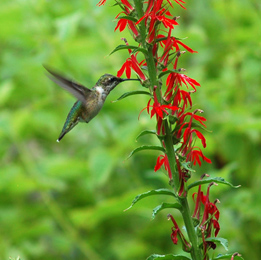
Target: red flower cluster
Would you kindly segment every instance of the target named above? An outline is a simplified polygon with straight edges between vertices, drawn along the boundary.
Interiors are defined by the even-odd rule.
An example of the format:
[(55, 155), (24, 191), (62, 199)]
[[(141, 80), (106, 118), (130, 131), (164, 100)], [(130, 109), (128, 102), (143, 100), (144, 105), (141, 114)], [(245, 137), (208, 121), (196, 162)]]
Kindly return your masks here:
[[(192, 107), (192, 103), (191, 94), (195, 92), (200, 85), (197, 81), (182, 73), (183, 69), (177, 69), (179, 57), (185, 52), (180, 50), (181, 47), (192, 54), (196, 52), (172, 35), (173, 27), (178, 25), (177, 21), (178, 17), (172, 17), (168, 9), (172, 6), (171, 0), (163, 3), (163, 0), (150, 0), (147, 2), (146, 9), (143, 16), (138, 19), (133, 5), (127, 0), (120, 0), (119, 5), (123, 11), (117, 16), (118, 22), (115, 30), (124, 31), (127, 27), (132, 32), (135, 40), (139, 42), (141, 47), (140, 27), (140, 23), (144, 23), (148, 32), (146, 39), (147, 43), (152, 45), (152, 51), (156, 64), (157, 74), (168, 71), (168, 66), (172, 64), (172, 68), (167, 77), (166, 82), (166, 89), (160, 101), (158, 99), (155, 87), (151, 89), (153, 98), (150, 99), (146, 108), (151, 117), (156, 116), (157, 126), (157, 135), (165, 135), (164, 122), (168, 116), (173, 116), (175, 123), (173, 126), (173, 140), (178, 140), (181, 144), (177, 150), (177, 153), (184, 157), (186, 162), (190, 162), (194, 165), (201, 165), (201, 160), (211, 163), (211, 160), (204, 155), (199, 147), (195, 145), (196, 138), (200, 140), (203, 147), (206, 148), (206, 141), (203, 135), (197, 127), (196, 121), (205, 128), (205, 118), (195, 113), (204, 111), (200, 110), (196, 110), (192, 113), (187, 110)], [(122, 66), (117, 75), (119, 78), (125, 71), (127, 78), (130, 78), (132, 69), (138, 75), (142, 82), (146, 81), (147, 77), (143, 70), (142, 66), (147, 66), (145, 60), (138, 62), (139, 52), (132, 53), (132, 49), (128, 49), (130, 56)], [(168, 172), (169, 178), (173, 174), (167, 166), (168, 159), (166, 155), (158, 158), (155, 170), (156, 171), (164, 164), (165, 168)], [(187, 172), (183, 169), (181, 164), (179, 164), (180, 188), (179, 193), (182, 194), (184, 190), (184, 183), (187, 178)], [(181, 0), (174, 1), (182, 7), (185, 2)], [(160, 30), (161, 23), (167, 30), (167, 32)], [(160, 56), (158, 50), (161, 46), (162, 51)], [(99, 5), (104, 4), (104, 1), (100, 1)], [(190, 86), (193, 90), (188, 90)], [(127, 41), (125, 40), (126, 45), (128, 45)]]
[[(216, 203), (220, 201), (216, 199), (214, 203), (210, 202), (209, 198), (209, 194), (210, 188), (213, 184), (218, 185), (213, 182), (209, 184), (206, 196), (201, 190), (201, 185), (199, 185), (198, 192), (193, 194), (192, 196), (195, 202), (195, 208), (193, 216), (200, 224), (199, 225), (200, 228), (202, 233), (203, 247), (204, 255), (205, 255), (204, 260), (207, 259), (207, 252), (209, 248), (211, 248), (215, 249), (216, 247), (215, 243), (206, 241), (205, 239), (213, 236), (213, 231), (215, 238), (218, 234), (220, 229), (220, 226), (218, 222), (220, 213), (216, 206)], [(203, 214), (201, 214), (201, 210), (202, 206), (204, 209)], [(207, 175), (202, 175), (201, 180), (202, 178)], [(195, 195), (197, 195), (196, 201), (195, 199)]]
[[(176, 151), (177, 157), (176, 161), (180, 182), (179, 195), (185, 195), (184, 184), (189, 177), (187, 169), (183, 168), (183, 164), (189, 162), (193, 165), (198, 164), (200, 167), (202, 161), (211, 162), (203, 153), (200, 147), (195, 144), (197, 138), (205, 149), (206, 145), (206, 140), (200, 129), (207, 126), (203, 123), (207, 120), (203, 117), (196, 114), (199, 112), (202, 113), (202, 110), (188, 111), (192, 106), (191, 94), (195, 92), (200, 85), (196, 80), (189, 77), (183, 73), (184, 69), (178, 69), (178, 63), (180, 56), (186, 51), (181, 51), (182, 48), (191, 53), (197, 53), (171, 34), (174, 27), (178, 25), (177, 21), (178, 17), (172, 17), (169, 8), (174, 6), (170, 0), (165, 1), (161, 0), (149, 0), (145, 6), (146, 8), (142, 17), (137, 17), (137, 13), (132, 2), (127, 0), (120, 0), (118, 3), (122, 10), (115, 18), (119, 20), (115, 29), (122, 31), (127, 28), (131, 31), (135, 40), (142, 46), (140, 32), (143, 23), (147, 29), (146, 42), (152, 46), (152, 53), (154, 57), (157, 76), (161, 73), (167, 73), (166, 84), (166, 89), (159, 101), (159, 92), (162, 93), (162, 89), (159, 90), (157, 86), (150, 86), (152, 97), (149, 101), (146, 108), (148, 113), (151, 117), (156, 116), (158, 135), (165, 135), (165, 129), (164, 125), (167, 121), (172, 125), (173, 145), (180, 143)], [(128, 49), (130, 57), (128, 57), (117, 74), (118, 78), (125, 72), (127, 78), (131, 78), (131, 71), (135, 72), (145, 85), (148, 76), (143, 72), (143, 68), (147, 66), (145, 59), (138, 61), (140, 51), (131, 52), (133, 48)], [(167, 171), (170, 179), (173, 177), (169, 165), (169, 161), (166, 154), (158, 157), (156, 165), (154, 169), (156, 172), (163, 164)], [(185, 9), (183, 5), (185, 2), (181, 0), (173, 0), (178, 4)], [(104, 4), (106, 0), (101, 0), (98, 5)], [(161, 24), (167, 31), (159, 29)], [(167, 70), (170, 65), (172, 66), (171, 70)], [(185, 157), (183, 163), (180, 160)], [(158, 51), (161, 46), (162, 51)], [(124, 39), (127, 46), (128, 42)], [(188, 90), (191, 86), (192, 90)]]

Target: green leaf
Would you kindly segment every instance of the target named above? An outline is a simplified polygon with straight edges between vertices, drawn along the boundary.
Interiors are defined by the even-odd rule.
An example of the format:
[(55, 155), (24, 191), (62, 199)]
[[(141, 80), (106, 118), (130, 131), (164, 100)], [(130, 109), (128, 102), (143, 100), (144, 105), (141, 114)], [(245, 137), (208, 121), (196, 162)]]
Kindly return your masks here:
[(136, 138), (136, 140), (142, 136), (149, 134), (153, 134), (156, 135), (156, 131), (154, 130), (145, 130), (141, 132)]
[(116, 19), (123, 19), (132, 21), (136, 23), (138, 20), (136, 18), (129, 16), (120, 16)]
[(188, 190), (194, 187), (199, 185), (213, 182), (227, 185), (233, 188), (238, 188), (242, 185), (235, 186), (230, 183), (224, 180), (226, 179), (219, 177), (215, 177), (213, 178), (206, 179), (198, 181), (197, 181), (193, 183), (188, 186)]
[[(159, 38), (155, 41), (158, 42), (163, 41), (168, 39), (168, 37), (162, 37), (160, 38)], [(183, 40), (188, 38), (179, 38), (175, 37), (176, 40)]]
[(159, 212), (164, 209), (169, 208), (175, 208), (179, 210), (181, 209), (181, 207), (180, 203), (161, 203), (163, 204), (159, 205), (153, 209), (152, 218), (154, 219)]
[(110, 55), (120, 50), (128, 49), (132, 49), (133, 50), (132, 53), (134, 53), (138, 51), (143, 52), (141, 53), (147, 54), (147, 50), (146, 49), (135, 46), (129, 45), (120, 45), (116, 47), (110, 54)]
[(180, 71), (178, 70), (171, 69), (160, 73), (158, 77), (159, 78), (160, 78), (167, 74), (175, 72), (176, 73), (180, 73)]
[(145, 91), (141, 91), (139, 90), (137, 91), (133, 91), (127, 92), (125, 93), (116, 100), (111, 102), (113, 102), (113, 103), (121, 100), (129, 96), (135, 95), (139, 95), (142, 94), (151, 96), (149, 92)]
[[(202, 125), (198, 123), (194, 122), (193, 121), (191, 125), (193, 128), (197, 128), (196, 127), (201, 129), (209, 133), (213, 133), (211, 132), (213, 131), (209, 130)], [(185, 127), (184, 128), (185, 130)]]
[[(231, 259), (231, 258), (233, 254), (226, 254), (224, 255), (220, 254), (216, 257), (212, 259), (214, 260), (225, 259)], [(234, 259), (238, 259), (237, 258), (245, 260), (244, 259), (244, 258), (240, 256), (234, 256)]]
[(134, 154), (140, 151), (147, 150), (157, 150), (165, 153), (165, 149), (163, 147), (159, 146), (143, 145), (145, 146), (141, 146), (133, 150), (127, 158), (128, 159)]
[(176, 198), (176, 197), (175, 193), (170, 190), (163, 188), (162, 189), (158, 189), (149, 191), (141, 194), (137, 195), (132, 202), (132, 203), (125, 211), (131, 208), (135, 204), (142, 199), (153, 195), (169, 195)]
[(209, 237), (210, 238), (206, 238), (205, 241), (211, 241), (209, 242), (219, 243), (224, 247), (227, 252), (228, 250), (228, 240), (223, 238)]
[(191, 162), (190, 164), (190, 162), (181, 161), (181, 163), (182, 167), (183, 167), (187, 170), (191, 172), (195, 172), (195, 170), (190, 167)]
[(145, 260), (150, 260), (159, 259), (164, 260), (162, 259), (169, 260), (191, 260), (191, 259), (185, 256), (181, 255), (176, 255), (172, 254), (162, 255), (154, 254), (150, 256)]

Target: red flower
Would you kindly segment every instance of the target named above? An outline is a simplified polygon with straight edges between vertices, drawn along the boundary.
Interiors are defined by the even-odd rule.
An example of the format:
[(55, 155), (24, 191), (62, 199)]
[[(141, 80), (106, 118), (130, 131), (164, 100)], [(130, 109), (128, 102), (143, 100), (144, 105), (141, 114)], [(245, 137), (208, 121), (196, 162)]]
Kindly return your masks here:
[[(198, 111), (203, 112), (200, 110), (196, 110), (192, 113), (193, 112), (189, 112), (182, 114), (179, 118), (179, 122), (181, 125), (178, 131), (179, 132), (174, 133), (178, 139), (179, 138), (181, 137), (181, 133), (184, 127), (186, 127), (186, 128), (183, 134), (183, 142), (181, 147), (180, 148), (180, 152), (184, 155), (182, 156), (186, 156), (186, 161), (191, 161), (195, 166), (197, 162), (198, 163), (200, 167), (201, 165), (200, 157), (205, 161), (211, 164), (211, 160), (204, 156), (200, 148), (196, 147), (197, 146), (192, 146), (194, 142), (194, 135), (192, 134), (196, 134), (196, 137), (200, 139), (202, 144), (205, 149), (206, 145), (206, 140), (204, 136), (201, 132), (197, 130), (192, 128), (192, 125), (193, 119), (197, 121), (201, 124), (206, 127), (203, 121), (207, 121), (204, 117), (194, 114)], [(190, 116), (190, 121), (188, 122), (184, 122), (184, 120), (186, 116)], [(196, 150), (196, 148), (198, 149), (200, 150)]]
[[(171, 111), (175, 111), (179, 109), (178, 107), (170, 105), (161, 105), (158, 101), (155, 90), (154, 91), (153, 93), (154, 97), (154, 101), (153, 105), (150, 105), (152, 99), (149, 100), (147, 106), (143, 109), (141, 110), (140, 115), (146, 108), (149, 115), (150, 113), (151, 117), (151, 118), (155, 115), (156, 115), (157, 125), (157, 133), (159, 136), (162, 131), (163, 135), (165, 133), (164, 128), (162, 124), (164, 117), (164, 113), (168, 115), (169, 114), (167, 110), (165, 109), (170, 109)], [(151, 110), (150, 112), (150, 108), (152, 108)], [(156, 90), (156, 85), (155, 88)]]
[[(210, 187), (215, 183), (210, 183), (208, 187), (206, 197), (201, 190), (201, 185), (199, 185), (198, 192), (193, 194), (193, 199), (195, 202), (195, 198), (194, 197), (196, 193), (197, 195), (195, 210), (193, 215), (194, 219), (196, 217), (200, 222), (200, 211), (201, 205), (204, 206), (204, 211), (200, 225), (201, 229), (203, 243), (203, 247), (204, 255), (205, 255), (204, 260), (208, 259), (207, 254), (208, 247), (209, 248), (215, 249), (216, 248), (216, 244), (214, 242), (208, 241), (207, 242), (205, 238), (211, 237), (212, 235), (213, 230), (214, 230), (214, 234), (216, 237), (220, 229), (220, 226), (218, 222), (219, 218), (219, 212), (215, 204), (215, 202), (213, 203), (212, 204), (209, 200), (209, 193)], [(205, 174), (201, 177), (202, 180), (204, 176), (209, 176)]]
[[(200, 86), (200, 84), (195, 80), (183, 74), (178, 73), (174, 72), (173, 72), (169, 74), (166, 81), (167, 88), (167, 92), (171, 91), (173, 88), (173, 87), (177, 85), (182, 86), (182, 84), (185, 84), (188, 89), (188, 83), (196, 92), (196, 87), (194, 86)], [(175, 67), (174, 69), (176, 69)]]
[[(114, 31), (116, 31), (118, 28), (121, 33), (127, 26), (133, 32), (136, 37), (137, 35), (138, 37), (139, 33), (133, 21), (124, 18), (120, 18)], [(126, 12), (121, 12), (114, 18), (117, 19), (122, 13), (126, 15), (127, 17), (134, 9), (131, 5), (127, 0), (121, 0), (122, 4), (124, 5), (125, 11)]]
[(174, 244), (177, 244), (178, 240), (178, 237), (181, 240), (183, 249), (184, 251), (188, 252), (190, 251), (192, 246), (191, 245), (185, 238), (173, 216), (170, 214), (168, 214), (168, 219), (171, 219), (174, 226), (174, 227), (171, 228), (172, 232), (171, 234), (171, 238)]
[[(196, 165), (197, 162), (200, 167), (201, 165), (200, 157), (203, 161), (206, 161), (208, 163), (212, 163), (210, 159), (204, 156), (200, 148), (196, 147), (192, 147), (191, 151), (188, 153), (186, 161), (190, 161), (194, 164), (192, 165)], [(196, 148), (200, 149), (198, 150), (194, 149)]]
[(197, 51), (195, 51), (183, 43), (175, 37), (172, 37), (171, 35), (172, 29), (169, 29), (168, 35), (166, 40), (166, 38), (165, 35), (159, 34), (157, 37), (158, 41), (159, 40), (162, 47), (164, 46), (164, 52), (165, 54), (166, 50), (173, 50), (175, 47), (176, 52), (180, 50), (179, 45), (183, 46), (185, 49), (191, 53), (197, 53)]
[(154, 168), (154, 170), (155, 172), (159, 170), (160, 169), (163, 164), (165, 168), (165, 169), (168, 173), (169, 177), (169, 179), (172, 179), (172, 176), (169, 163), (167, 155), (161, 155), (157, 158), (157, 162)]
[(121, 1), (124, 6), (126, 11), (129, 10), (129, 12), (128, 13), (133, 10), (134, 10), (133, 6), (130, 4), (128, 0), (121, 0)]
[(149, 43), (155, 40), (155, 30), (156, 24), (157, 22), (161, 22), (165, 27), (165, 28), (169, 28), (174, 29), (174, 25), (178, 25), (178, 23), (174, 20), (166, 17), (167, 14), (167, 16), (171, 16), (170, 12), (163, 8), (162, 5), (163, 0), (155, 0), (154, 3), (151, 0), (150, 2), (144, 16), (139, 19), (136, 23), (137, 24), (138, 24), (143, 20), (145, 19), (145, 24), (148, 26), (147, 22), (149, 21), (148, 41)]
[(209, 199), (209, 194), (210, 188), (213, 184), (217, 185), (213, 182), (208, 185), (207, 193), (205, 197), (202, 192), (201, 195), (201, 202), (204, 206), (204, 211), (202, 219), (200, 226), (204, 231), (207, 231), (205, 235), (205, 237), (210, 237), (212, 232), (212, 227), (215, 231), (215, 234), (214, 234), (216, 237), (220, 229), (219, 222), (218, 224), (219, 216), (219, 211), (216, 206), (215, 203), (211, 203)]
[(186, 9), (181, 3), (180, 5), (180, 2), (185, 4), (186, 3), (182, 0), (174, 0), (175, 2), (183, 8)]
[(137, 52), (134, 56), (133, 53), (130, 58), (127, 59), (125, 63), (124, 63), (119, 71), (118, 70), (117, 77), (119, 77), (124, 73), (122, 72), (126, 71), (126, 75), (128, 79), (129, 78), (131, 77), (131, 69), (134, 70), (141, 79), (144, 80), (146, 79), (145, 76), (141, 70), (140, 66), (142, 65), (144, 61), (138, 62), (136, 56), (137, 56)]
[[(118, 20), (117, 26), (116, 26), (114, 31), (116, 31), (118, 28), (121, 33), (126, 27), (127, 25), (129, 29), (133, 32), (135, 36), (138, 36), (139, 34), (137, 29), (133, 21), (131, 21), (127, 19), (121, 18), (120, 20), (119, 18), (119, 22)], [(117, 15), (116, 19), (118, 17)]]
[(164, 113), (169, 114), (166, 109), (171, 109), (169, 110), (175, 111), (179, 109), (178, 107), (170, 105), (162, 105), (158, 102), (157, 97), (155, 91), (153, 92), (154, 98), (154, 103), (151, 107), (151, 104), (150, 106), (151, 98), (148, 103), (147, 108), (148, 114), (149, 112), (149, 108), (152, 107), (150, 114), (151, 114), (151, 119), (155, 114), (159, 117), (163, 119), (164, 117)]

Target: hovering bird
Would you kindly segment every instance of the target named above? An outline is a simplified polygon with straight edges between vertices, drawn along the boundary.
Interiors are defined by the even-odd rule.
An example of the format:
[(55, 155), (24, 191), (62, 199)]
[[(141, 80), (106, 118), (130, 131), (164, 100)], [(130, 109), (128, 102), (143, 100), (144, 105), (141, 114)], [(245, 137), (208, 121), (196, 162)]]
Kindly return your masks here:
[(114, 76), (110, 74), (105, 74), (101, 76), (93, 88), (90, 89), (84, 86), (66, 78), (60, 75), (49, 68), (44, 66), (49, 73), (47, 75), (51, 80), (69, 92), (78, 99), (75, 102), (68, 115), (62, 130), (56, 142), (58, 142), (71, 130), (80, 122), (84, 122), (88, 123), (98, 114), (102, 107), (110, 91), (114, 89), (118, 84), (124, 81), (135, 80), (139, 81), (139, 79), (124, 79)]

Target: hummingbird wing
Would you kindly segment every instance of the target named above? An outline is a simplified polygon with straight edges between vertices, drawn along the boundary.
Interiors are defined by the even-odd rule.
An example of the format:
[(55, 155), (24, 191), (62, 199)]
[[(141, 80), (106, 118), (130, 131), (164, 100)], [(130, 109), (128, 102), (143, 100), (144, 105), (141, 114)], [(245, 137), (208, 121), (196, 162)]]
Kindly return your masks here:
[(68, 91), (69, 92), (84, 104), (85, 104), (87, 97), (93, 92), (90, 89), (80, 84), (76, 83), (71, 80), (67, 79), (64, 77), (55, 72), (49, 68), (45, 66), (43, 67), (50, 73), (48, 74), (47, 75), (49, 79), (50, 79), (61, 87)]

